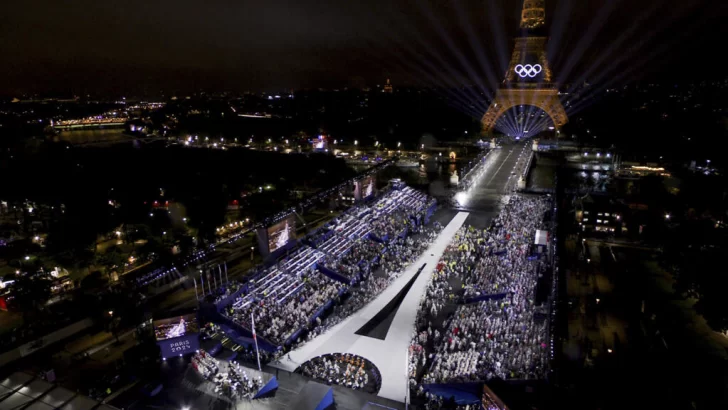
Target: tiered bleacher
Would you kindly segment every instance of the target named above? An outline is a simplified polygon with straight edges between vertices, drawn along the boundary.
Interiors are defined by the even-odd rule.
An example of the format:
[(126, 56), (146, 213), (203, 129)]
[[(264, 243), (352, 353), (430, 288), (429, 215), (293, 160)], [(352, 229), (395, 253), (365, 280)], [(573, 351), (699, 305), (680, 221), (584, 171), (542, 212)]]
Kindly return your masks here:
[[(386, 191), (369, 205), (356, 205), (301, 241), (293, 253), (257, 274), (232, 296), (228, 290), (215, 299), (221, 302), (219, 309), (230, 326), (234, 326), (245, 333), (251, 333), (251, 314), (255, 322), (257, 335), (264, 348), (278, 348), (296, 343), (303, 331), (312, 331), (321, 324), (320, 316), (328, 309), (337, 303), (350, 287), (368, 279), (372, 271), (378, 267), (383, 254), (390, 260), (411, 260), (414, 252), (406, 251), (404, 247), (415, 246), (415, 242), (403, 240), (412, 227), (414, 232), (430, 218), (436, 206), (435, 199), (400, 184)], [(374, 229), (393, 234), (385, 234), (381, 237), (371, 234)], [(389, 245), (397, 252), (387, 255)]]

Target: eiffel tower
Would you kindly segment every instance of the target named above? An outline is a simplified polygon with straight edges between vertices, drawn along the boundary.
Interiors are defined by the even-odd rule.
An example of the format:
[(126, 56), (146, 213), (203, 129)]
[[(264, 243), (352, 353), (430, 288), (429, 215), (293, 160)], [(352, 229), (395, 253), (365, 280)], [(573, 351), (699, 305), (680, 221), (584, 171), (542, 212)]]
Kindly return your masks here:
[(540, 108), (549, 115), (556, 129), (560, 128), (568, 122), (567, 115), (559, 99), (557, 85), (553, 83), (551, 70), (546, 54), (546, 46), (548, 39), (545, 28), (545, 0), (524, 0), (520, 23), (521, 33), (515, 40), (515, 46), (504, 81), (499, 88), (488, 110), (482, 118), (483, 130), (486, 134), (490, 134), (495, 126), (497, 121), (506, 111), (515, 106), (528, 105)]

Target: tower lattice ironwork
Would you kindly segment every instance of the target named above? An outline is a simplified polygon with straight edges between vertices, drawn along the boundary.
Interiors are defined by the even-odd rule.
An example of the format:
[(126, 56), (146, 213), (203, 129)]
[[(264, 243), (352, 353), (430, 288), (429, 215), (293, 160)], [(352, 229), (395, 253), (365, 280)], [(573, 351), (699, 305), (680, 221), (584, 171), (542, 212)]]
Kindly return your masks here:
[(545, 34), (545, 0), (524, 0), (520, 23), (521, 33), (515, 40), (515, 47), (504, 79), (482, 120), (483, 128), (486, 133), (492, 132), (497, 120), (512, 107), (524, 105), (534, 106), (541, 109), (549, 115), (557, 129), (561, 127), (568, 122), (568, 117), (558, 96), (558, 87), (553, 81), (553, 77), (546, 53), (546, 45), (549, 37)]

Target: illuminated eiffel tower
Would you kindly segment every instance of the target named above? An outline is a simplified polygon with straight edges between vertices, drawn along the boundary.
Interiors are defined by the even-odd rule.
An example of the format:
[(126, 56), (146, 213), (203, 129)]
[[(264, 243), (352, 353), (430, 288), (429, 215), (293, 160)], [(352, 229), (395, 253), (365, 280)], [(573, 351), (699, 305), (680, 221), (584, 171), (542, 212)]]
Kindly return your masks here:
[(548, 39), (545, 29), (545, 0), (524, 0), (520, 26), (522, 32), (515, 40), (515, 46), (505, 78), (489, 108), (481, 120), (484, 132), (490, 134), (495, 126), (498, 119), (507, 111), (514, 106), (527, 105), (542, 109), (552, 120), (557, 130), (568, 122), (567, 115), (559, 99), (557, 85), (552, 82), (552, 74), (546, 54), (546, 46)]

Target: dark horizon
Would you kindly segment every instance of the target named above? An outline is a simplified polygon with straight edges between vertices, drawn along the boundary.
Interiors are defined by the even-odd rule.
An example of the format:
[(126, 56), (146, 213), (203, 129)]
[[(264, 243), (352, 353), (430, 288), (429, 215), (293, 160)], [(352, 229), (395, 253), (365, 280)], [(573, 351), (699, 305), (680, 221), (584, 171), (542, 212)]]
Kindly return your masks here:
[[(215, 1), (200, 8), (188, 1), (155, 5), (132, 0), (122, 6), (81, 0), (69, 6), (46, 0), (11, 3), (1, 19), (0, 53), (7, 63), (0, 67), (0, 96), (53, 93), (80, 95), (167, 95), (207, 91), (266, 91), (309, 88), (336, 88), (383, 84), (387, 77), (398, 86), (459, 86), (473, 83), (487, 89), (497, 84), (510, 56), (511, 40), (517, 33), (521, 0), (452, 1), (372, 0), (345, 5), (332, 0), (294, 2), (279, 0), (253, 5)], [(711, 55), (720, 48), (727, 30), (723, 23), (728, 7), (708, 0), (693, 1), (663, 0), (657, 5), (634, 5), (622, 0), (616, 2), (560, 0), (547, 2), (547, 20), (551, 38), (549, 54), (555, 74), (563, 71), (562, 84), (585, 79), (598, 84), (608, 77), (620, 84), (642, 79), (718, 79), (722, 72), (695, 64), (698, 56)]]

